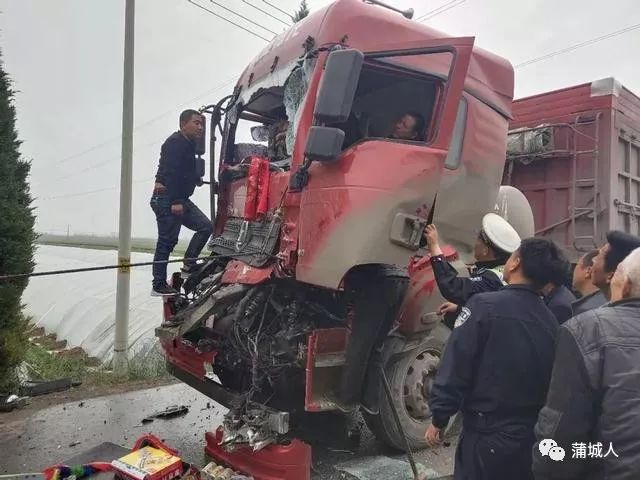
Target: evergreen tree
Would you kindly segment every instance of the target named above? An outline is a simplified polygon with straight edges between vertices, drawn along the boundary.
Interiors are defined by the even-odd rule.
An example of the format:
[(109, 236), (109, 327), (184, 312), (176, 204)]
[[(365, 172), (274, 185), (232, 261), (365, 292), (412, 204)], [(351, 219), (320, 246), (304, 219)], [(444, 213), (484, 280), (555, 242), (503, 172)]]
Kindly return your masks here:
[[(34, 218), (28, 182), (30, 167), (29, 162), (22, 160), (18, 150), (20, 144), (15, 127), (15, 109), (10, 81), (0, 62), (0, 275), (33, 272), (34, 230)], [(15, 386), (15, 367), (21, 362), (26, 349), (26, 334), (27, 322), (22, 313), (21, 296), (28, 283), (27, 278), (13, 281), (0, 281), (0, 391), (9, 389)]]
[(295, 24), (296, 23), (303, 19), (310, 13), (309, 10), (306, 0), (302, 0), (299, 9), (297, 10), (292, 18)]

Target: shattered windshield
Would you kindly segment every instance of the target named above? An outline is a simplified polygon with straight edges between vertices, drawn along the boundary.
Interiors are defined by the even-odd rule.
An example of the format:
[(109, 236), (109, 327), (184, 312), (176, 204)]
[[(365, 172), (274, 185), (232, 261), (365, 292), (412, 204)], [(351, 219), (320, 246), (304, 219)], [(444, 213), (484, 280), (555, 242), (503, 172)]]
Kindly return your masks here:
[(292, 71), (285, 84), (283, 101), (285, 108), (285, 112), (289, 123), (286, 134), (286, 148), (289, 153), (293, 152), (295, 141), (295, 136), (299, 122), (301, 109), (300, 108), (304, 100), (308, 88), (311, 75), (316, 62), (316, 57), (304, 59), (303, 63)]

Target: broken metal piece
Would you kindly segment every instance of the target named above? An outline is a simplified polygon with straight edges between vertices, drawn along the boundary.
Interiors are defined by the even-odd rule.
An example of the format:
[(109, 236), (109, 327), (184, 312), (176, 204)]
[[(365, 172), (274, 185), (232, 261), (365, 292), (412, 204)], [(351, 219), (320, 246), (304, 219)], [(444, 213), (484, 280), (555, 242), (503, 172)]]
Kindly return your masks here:
[(171, 418), (185, 414), (189, 412), (189, 407), (185, 405), (177, 406), (179, 405), (174, 405), (168, 407), (164, 410), (154, 413), (142, 419), (142, 424), (151, 422), (157, 418)]

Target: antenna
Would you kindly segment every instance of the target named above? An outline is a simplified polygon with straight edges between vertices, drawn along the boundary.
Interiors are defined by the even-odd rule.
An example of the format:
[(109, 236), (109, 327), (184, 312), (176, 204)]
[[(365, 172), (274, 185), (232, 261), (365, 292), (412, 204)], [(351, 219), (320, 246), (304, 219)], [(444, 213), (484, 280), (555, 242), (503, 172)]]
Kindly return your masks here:
[(401, 10), (378, 0), (363, 0), (363, 2), (368, 4), (377, 5), (399, 13), (408, 19), (412, 19), (414, 14), (413, 7), (406, 10)]

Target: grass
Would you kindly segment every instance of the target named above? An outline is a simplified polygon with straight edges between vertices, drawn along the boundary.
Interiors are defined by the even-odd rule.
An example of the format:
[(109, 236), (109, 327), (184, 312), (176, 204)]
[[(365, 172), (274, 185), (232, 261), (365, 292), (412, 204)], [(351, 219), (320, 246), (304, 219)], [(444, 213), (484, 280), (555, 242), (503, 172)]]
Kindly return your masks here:
[(114, 375), (107, 366), (91, 367), (86, 356), (62, 356), (52, 354), (43, 347), (31, 344), (26, 351), (25, 361), (42, 380), (51, 380), (63, 378), (70, 378), (75, 381), (80, 381), (85, 385), (112, 385), (143, 380), (166, 380), (172, 377), (166, 371), (164, 359), (156, 345), (144, 355), (139, 355), (131, 359), (127, 375), (123, 376)]

